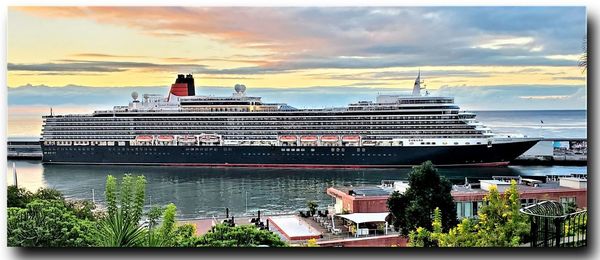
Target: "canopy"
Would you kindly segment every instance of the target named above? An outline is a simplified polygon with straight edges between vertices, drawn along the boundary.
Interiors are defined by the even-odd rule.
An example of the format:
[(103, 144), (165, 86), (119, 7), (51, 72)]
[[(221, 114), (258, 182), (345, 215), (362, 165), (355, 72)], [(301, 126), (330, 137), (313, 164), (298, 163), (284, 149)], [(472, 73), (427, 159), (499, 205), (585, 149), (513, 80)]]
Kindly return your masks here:
[(336, 215), (336, 216), (344, 218), (358, 224), (360, 223), (379, 222), (386, 222), (386, 217), (391, 213), (388, 212), (384, 213), (356, 213), (341, 215)]

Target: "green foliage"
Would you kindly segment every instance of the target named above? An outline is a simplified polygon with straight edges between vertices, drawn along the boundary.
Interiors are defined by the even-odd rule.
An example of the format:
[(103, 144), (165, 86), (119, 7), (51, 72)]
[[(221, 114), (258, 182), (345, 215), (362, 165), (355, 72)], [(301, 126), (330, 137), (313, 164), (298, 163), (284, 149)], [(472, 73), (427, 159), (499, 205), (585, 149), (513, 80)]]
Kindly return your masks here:
[(9, 207), (25, 208), (27, 204), (31, 202), (33, 199), (33, 194), (25, 189), (23, 188), (18, 187), (14, 185), (9, 185), (7, 191), (7, 207), (11, 208)]
[(157, 206), (153, 206), (146, 214), (148, 218), (148, 227), (151, 231), (152, 230), (158, 225), (158, 222), (163, 213), (163, 209), (162, 208)]
[(587, 232), (587, 212), (581, 214), (584, 214), (579, 216), (574, 217), (574, 219), (565, 221), (563, 226), (562, 235), (564, 237), (572, 236), (586, 232)]
[(103, 247), (129, 247), (144, 246), (145, 231), (144, 228), (137, 223), (131, 221), (128, 217), (124, 215), (122, 211), (118, 211), (116, 213), (110, 214), (106, 218), (99, 222), (97, 233), (99, 237), (98, 244), (96, 245)]
[(432, 225), (433, 232), (425, 231), (420, 227), (410, 233), (409, 237), (411, 246), (430, 246), (453, 247), (513, 247), (518, 246), (523, 243), (523, 239), (528, 233), (529, 225), (525, 216), (519, 212), (520, 206), (520, 201), (516, 183), (513, 181), (510, 188), (506, 190), (505, 195), (500, 195), (496, 188), (492, 188), (489, 193), (484, 199), (485, 203), (478, 211), (478, 219), (464, 219), (456, 227), (452, 228), (446, 233), (442, 233), (437, 212)]
[(45, 200), (35, 199), (23, 208), (8, 208), (7, 230), (8, 246), (15, 247), (86, 247), (94, 245), (95, 239), (93, 235), (93, 224), (91, 221), (77, 218), (72, 211), (72, 210), (66, 207), (64, 202), (59, 200)]
[(39, 188), (37, 192), (34, 194), (34, 198), (44, 200), (64, 200), (64, 195), (63, 197), (62, 193), (55, 189), (49, 188)]
[(111, 175), (108, 175), (107, 178), (105, 186), (105, 199), (106, 199), (108, 215), (115, 215), (117, 211), (117, 182), (116, 178)]
[(519, 194), (516, 186), (516, 182), (512, 180), (510, 188), (506, 190), (505, 194), (501, 196), (495, 187), (491, 189), (489, 194), (483, 200), (487, 203), (478, 211), (479, 222), (476, 227), (478, 240), (477, 246), (483, 246), (488, 247), (492, 246), (497, 247), (517, 246), (521, 244), (522, 240), (528, 233), (529, 225), (526, 216), (519, 212), (520, 206)]
[(310, 238), (312, 239), (307, 240), (306, 247), (319, 247), (318, 243), (317, 245), (317, 240), (314, 238)]
[[(176, 245), (177, 241), (175, 233), (176, 233), (175, 219), (176, 209), (176, 205), (172, 204), (167, 205), (164, 211), (162, 224), (158, 228), (157, 230), (153, 228), (149, 229), (148, 240), (148, 246), (155, 247), (165, 247), (172, 246)], [(157, 220), (152, 220), (153, 223)], [(184, 233), (180, 234), (181, 237)], [(193, 232), (191, 235), (193, 236)]]
[(567, 202), (569, 203), (564, 204), (564, 206), (565, 214), (569, 214), (573, 213), (577, 211), (577, 204), (575, 202), (571, 201)]
[[(118, 184), (116, 178), (110, 175), (107, 178), (105, 193), (108, 211), (108, 216), (100, 221), (98, 228), (98, 234), (100, 237), (100, 246), (117, 247), (123, 247), (140, 246), (144, 245), (146, 233), (146, 229), (139, 224), (143, 209), (146, 182), (144, 176), (139, 176), (134, 179), (130, 174), (126, 174), (122, 180), (119, 194), (116, 193)], [(117, 205), (117, 196), (119, 199), (119, 205)]]
[(96, 217), (92, 211), (96, 208), (95, 207), (94, 203), (88, 200), (68, 200), (70, 201), (65, 200), (65, 205), (73, 211), (73, 213), (77, 218), (82, 219), (94, 220)]
[(166, 209), (165, 209), (163, 217), (163, 221), (159, 229), (160, 234), (165, 238), (169, 238), (173, 236), (174, 229), (175, 225), (175, 221), (176, 207), (172, 202), (171, 204), (167, 205)]
[(318, 206), (317, 202), (313, 200), (309, 200), (311, 201), (307, 201), (307, 206), (310, 212), (314, 215), (316, 213)]
[(397, 229), (402, 226), (406, 223), (406, 217), (405, 219), (404, 209), (408, 206), (408, 202), (406, 197), (401, 195), (398, 191), (394, 191), (388, 199), (387, 202), (387, 206), (393, 217), (393, 226)]
[(196, 242), (195, 246), (218, 247), (253, 247), (261, 245), (272, 247), (281, 247), (286, 246), (286, 243), (281, 240), (276, 234), (266, 230), (260, 230), (252, 225), (243, 225), (232, 227), (222, 224), (218, 224), (211, 229), (208, 233), (200, 237)]
[(402, 194), (396, 193), (389, 197), (387, 204), (391, 213), (395, 218), (394, 225), (405, 235), (419, 227), (426, 227), (431, 232), (432, 217), (435, 208), (439, 208), (442, 212), (441, 221), (443, 230), (448, 230), (457, 224), (455, 205), (451, 194), (452, 184), (444, 177), (440, 176), (438, 172), (429, 160), (421, 165), (413, 168), (409, 176), (409, 188)]
[(196, 232), (196, 229), (194, 225), (190, 224), (184, 224), (176, 227), (173, 233), (174, 235), (174, 246), (181, 247), (193, 247), (196, 243), (198, 237), (195, 236)]
[[(160, 247), (183, 246), (195, 246), (196, 240), (194, 226), (188, 225), (176, 226), (176, 206), (172, 204), (167, 205), (164, 210), (160, 207), (152, 207), (147, 214), (148, 220), (146, 225), (140, 224), (142, 214), (145, 201), (145, 189), (146, 181), (143, 176), (134, 177), (128, 174), (123, 177), (120, 185), (120, 189), (117, 189), (118, 185), (117, 179), (112, 176), (108, 176), (105, 193), (109, 212), (107, 217), (100, 222), (98, 229), (98, 233), (101, 240), (100, 246), (117, 247)], [(162, 223), (158, 225), (160, 216), (162, 216)]]

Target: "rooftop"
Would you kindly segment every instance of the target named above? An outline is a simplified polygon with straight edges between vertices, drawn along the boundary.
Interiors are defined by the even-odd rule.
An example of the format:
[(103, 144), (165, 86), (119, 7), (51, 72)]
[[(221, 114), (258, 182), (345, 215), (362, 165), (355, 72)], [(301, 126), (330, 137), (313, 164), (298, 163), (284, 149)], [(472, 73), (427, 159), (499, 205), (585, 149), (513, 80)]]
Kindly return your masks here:
[[(386, 185), (374, 186), (367, 186), (353, 187), (349, 186), (333, 187), (336, 191), (355, 197), (355, 198), (368, 197), (389, 196), (397, 187), (389, 184), (395, 181), (390, 180), (386, 180)], [(545, 182), (523, 178), (517, 186), (518, 191), (527, 193), (536, 192), (552, 192), (577, 190), (576, 188), (561, 186), (560, 182)], [(452, 193), (456, 195), (467, 194), (488, 194), (487, 190), (481, 188), (480, 183), (470, 183), (472, 184), (460, 185), (453, 185)], [(510, 182), (492, 179), (494, 180), (480, 180), (480, 182), (495, 185), (510, 185)], [(563, 178), (570, 180), (574, 179), (581, 179), (574, 177)], [(406, 182), (404, 181), (398, 180), (397, 182)], [(580, 180), (584, 181), (587, 179), (582, 179)]]

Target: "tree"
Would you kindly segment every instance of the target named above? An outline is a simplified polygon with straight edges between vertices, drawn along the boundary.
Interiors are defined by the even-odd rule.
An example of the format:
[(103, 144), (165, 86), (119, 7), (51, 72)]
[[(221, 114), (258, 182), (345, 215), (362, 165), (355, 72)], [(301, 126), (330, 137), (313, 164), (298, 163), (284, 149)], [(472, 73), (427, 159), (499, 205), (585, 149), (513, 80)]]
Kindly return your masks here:
[(281, 240), (277, 235), (267, 230), (261, 230), (252, 225), (243, 225), (232, 227), (228, 225), (218, 224), (212, 228), (212, 230), (199, 238), (196, 242), (195, 246), (214, 247), (254, 247), (258, 246), (281, 247), (286, 246), (286, 243)]
[[(98, 233), (101, 238), (99, 245), (111, 247), (160, 247), (183, 246), (193, 246), (196, 240), (195, 233), (195, 228), (192, 224), (177, 226), (175, 217), (176, 213), (176, 206), (171, 203), (164, 208), (158, 207), (152, 207), (147, 214), (148, 218), (145, 224), (140, 223), (143, 212), (145, 200), (145, 189), (146, 181), (143, 176), (134, 177), (128, 174), (123, 177), (119, 190), (117, 179), (109, 175), (107, 178), (105, 193), (107, 203), (108, 215), (105, 219), (101, 220), (98, 226)], [(162, 215), (162, 221), (158, 220)]]
[(312, 216), (313, 215), (316, 213), (318, 205), (316, 201), (312, 200), (308, 201), (307, 202), (307, 206)]
[(34, 198), (44, 200), (64, 200), (64, 198), (63, 194), (59, 191), (55, 189), (42, 187), (38, 189), (36, 193), (34, 194)]
[(61, 200), (46, 200), (36, 199), (22, 208), (8, 208), (7, 233), (8, 246), (15, 247), (86, 247), (95, 245), (95, 238), (93, 235), (93, 222), (83, 219), (79, 219)]
[(429, 160), (421, 165), (413, 168), (409, 175), (409, 188), (402, 194), (392, 194), (387, 203), (391, 213), (396, 219), (394, 223), (400, 230), (402, 234), (407, 235), (411, 230), (415, 230), (419, 227), (425, 227), (430, 231), (435, 208), (439, 208), (442, 213), (441, 217), (442, 229), (446, 231), (455, 226), (457, 222), (455, 205), (451, 193), (452, 185), (445, 177), (441, 176)]
[(432, 231), (426, 229), (421, 227), (417, 227), (416, 231), (411, 231), (409, 234), (409, 246), (416, 247), (437, 247), (439, 242), (438, 241), (442, 233), (441, 212), (439, 208), (434, 209), (434, 216), (432, 224)]
[(25, 208), (27, 204), (31, 202), (33, 199), (33, 194), (27, 190), (23, 188), (18, 187), (14, 185), (10, 185), (7, 189), (7, 207), (9, 208), (14, 207), (21, 208)]
[(485, 203), (479, 210), (477, 219), (464, 218), (456, 227), (450, 229), (446, 234), (439, 228), (440, 224), (436, 208), (436, 217), (432, 224), (433, 232), (426, 231), (424, 228), (420, 227), (410, 233), (409, 237), (410, 245), (415, 246), (467, 247), (512, 247), (521, 245), (528, 234), (529, 225), (525, 216), (519, 212), (520, 206), (520, 201), (518, 192), (516, 182), (512, 181), (511, 186), (502, 196), (495, 187), (492, 187), (489, 193), (484, 199)]
[(117, 180), (112, 175), (107, 176), (105, 194), (108, 212), (108, 216), (100, 221), (98, 227), (98, 231), (100, 246), (115, 247), (125, 247), (142, 246), (145, 242), (146, 231), (143, 226), (139, 224), (143, 211), (146, 181), (144, 176), (138, 176), (134, 179), (130, 174), (126, 174), (123, 178), (121, 184), (121, 189), (117, 195)]
[(495, 187), (491, 188), (489, 193), (484, 199), (485, 205), (481, 207), (478, 213), (478, 222), (476, 227), (477, 233), (477, 246), (483, 246), (488, 247), (492, 246), (497, 247), (518, 246), (528, 233), (529, 227), (526, 216), (518, 212), (521, 206), (518, 191), (514, 179), (509, 187), (502, 196)]
[(406, 220), (404, 212), (404, 209), (408, 206), (408, 202), (406, 197), (401, 195), (398, 191), (394, 191), (390, 196), (387, 201), (387, 206), (393, 217), (393, 225), (397, 231), (401, 226), (405, 226)]
[(170, 247), (174, 246), (183, 247), (193, 246), (195, 242), (195, 226), (188, 224), (177, 226), (175, 220), (176, 210), (176, 206), (171, 203), (165, 207), (164, 211), (157, 208), (162, 214), (163, 221), (160, 226), (156, 226), (157, 220), (155, 218), (158, 210), (154, 209), (149, 212), (148, 239), (147, 246), (154, 247)]

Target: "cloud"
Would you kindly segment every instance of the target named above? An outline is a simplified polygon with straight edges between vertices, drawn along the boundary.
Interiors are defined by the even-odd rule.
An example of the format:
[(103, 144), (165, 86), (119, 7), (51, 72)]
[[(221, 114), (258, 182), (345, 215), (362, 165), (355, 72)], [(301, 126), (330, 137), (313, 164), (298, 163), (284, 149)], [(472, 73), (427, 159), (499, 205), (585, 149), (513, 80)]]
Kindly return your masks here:
[(585, 85), (509, 85), (487, 86), (472, 86), (460, 85), (458, 86), (443, 86), (436, 90), (431, 90), (432, 94), (444, 96), (454, 96), (456, 102), (471, 110), (518, 110), (525, 109), (546, 110), (551, 109), (555, 110), (568, 109), (586, 109), (587, 91)]
[(88, 19), (103, 24), (110, 24), (129, 28), (161, 38), (194, 37), (207, 37), (240, 48), (264, 50), (270, 54), (269, 60), (255, 67), (233, 68), (220, 72), (227, 74), (239, 71), (244, 74), (254, 71), (271, 72), (315, 68), (384, 68), (393, 66), (454, 65), (530, 65), (573, 66), (573, 60), (553, 59), (559, 55), (570, 55), (581, 51), (581, 42), (586, 33), (586, 15), (584, 7), (349, 7), (213, 7), (209, 8), (183, 7), (18, 7), (13, 9), (52, 19)]
[(131, 69), (137, 69), (154, 70), (158, 69), (170, 71), (189, 70), (200, 70), (205, 68), (205, 65), (182, 64), (163, 64), (144, 62), (111, 61), (78, 60), (66, 59), (64, 60), (60, 60), (60, 63), (21, 64), (8, 63), (8, 71), (26, 71), (49, 72), (122, 72)]
[[(462, 86), (444, 86), (436, 90), (430, 90), (432, 95), (447, 96), (455, 97), (456, 103), (464, 109), (469, 110), (493, 110), (548, 109), (586, 109), (587, 92), (585, 86), (547, 85)], [(141, 94), (146, 93), (166, 94), (169, 88), (165, 86), (147, 87), (111, 87), (92, 87), (69, 85), (60, 87), (38, 86), (27, 85), (8, 89), (8, 106), (45, 105), (49, 106), (62, 105), (70, 105), (86, 107), (91, 111), (98, 108), (106, 109), (116, 105), (125, 105), (131, 100), (130, 93), (136, 91)], [(248, 86), (247, 95), (262, 96), (264, 102), (286, 103), (299, 108), (339, 107), (362, 100), (374, 100), (377, 94), (408, 94), (412, 90), (408, 88), (399, 88), (393, 89), (380, 87), (378, 83), (364, 81), (353, 84), (334, 86), (316, 86), (300, 88), (269, 88)], [(234, 92), (233, 86), (196, 86), (197, 95), (229, 96)], [(560, 97), (560, 102), (556, 102), (557, 98), (547, 97)]]

